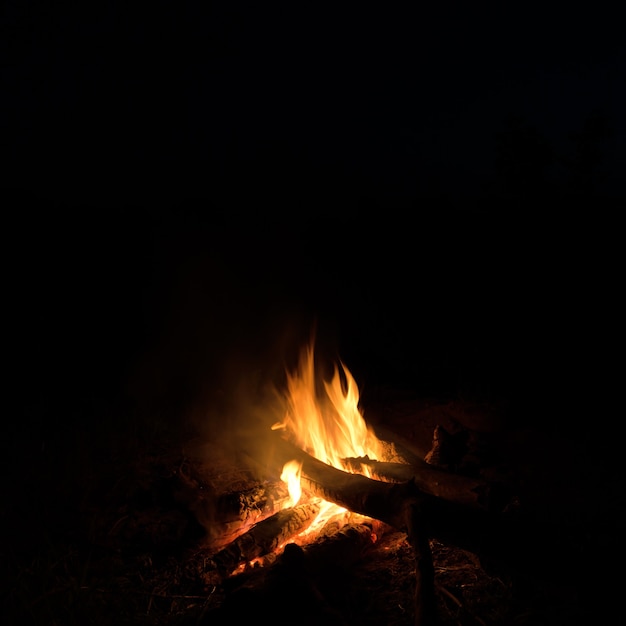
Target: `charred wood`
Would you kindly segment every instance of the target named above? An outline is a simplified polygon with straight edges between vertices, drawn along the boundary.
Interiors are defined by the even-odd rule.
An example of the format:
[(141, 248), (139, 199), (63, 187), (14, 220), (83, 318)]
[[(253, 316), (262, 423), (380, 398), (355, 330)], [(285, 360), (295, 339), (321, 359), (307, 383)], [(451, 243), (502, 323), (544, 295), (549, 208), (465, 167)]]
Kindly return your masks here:
[[(479, 506), (469, 506), (460, 498), (455, 501), (436, 496), (421, 489), (413, 479), (398, 483), (384, 482), (336, 469), (314, 458), (288, 442), (280, 439), (274, 445), (274, 459), (280, 469), (286, 461), (297, 459), (301, 464), (301, 482), (303, 489), (310, 494), (338, 504), (353, 512), (377, 519), (403, 532), (408, 532), (409, 525), (414, 525), (414, 516), (412, 510), (415, 506), (421, 507), (420, 526), (427, 537), (476, 553), (489, 559), (498, 548), (493, 538), (499, 536), (508, 529), (520, 512), (519, 502), (514, 499), (505, 507), (490, 509)], [(447, 477), (454, 476), (437, 470), (432, 470)]]
[(206, 543), (216, 550), (225, 546), (255, 524), (269, 517), (282, 509), (289, 498), (287, 485), (281, 481), (257, 483), (246, 489), (218, 494), (208, 485), (200, 483), (198, 479), (192, 480), (181, 473), (175, 495), (176, 500), (187, 507), (207, 534)]
[(330, 522), (320, 529), (313, 540), (309, 542), (292, 542), (287, 544), (283, 552), (265, 561), (261, 560), (262, 566), (255, 566), (224, 580), (222, 584), (229, 592), (244, 587), (251, 588), (259, 588), (266, 584), (268, 573), (275, 572), (285, 565), (290, 557), (301, 551), (306, 561), (306, 570), (316, 575), (324, 575), (328, 569), (348, 569), (360, 561), (376, 543), (379, 537), (384, 531), (376, 520), (364, 518), (362, 522), (352, 522), (341, 524)]
[(215, 506), (215, 516), (205, 524), (210, 536), (227, 543), (254, 525), (270, 517), (281, 510), (289, 499), (287, 485), (281, 481), (256, 485), (245, 491), (224, 494), (219, 497)]
[(415, 626), (433, 626), (437, 623), (435, 585), (435, 575), (432, 552), (430, 546), (429, 535), (427, 531), (429, 523), (426, 517), (428, 513), (422, 503), (417, 499), (406, 504), (405, 514), (407, 538), (412, 547), (415, 561)]
[(311, 572), (320, 573), (330, 564), (334, 566), (339, 563), (341, 568), (349, 567), (360, 560), (364, 555), (376, 543), (376, 520), (371, 520), (360, 523), (349, 523), (338, 528), (333, 532), (322, 532), (316, 540), (302, 547)]
[(257, 568), (234, 576), (223, 582), (228, 594), (226, 601), (212, 621), (220, 624), (233, 623), (238, 618), (245, 622), (257, 615), (258, 607), (269, 606), (280, 607), (281, 613), (271, 618), (274, 624), (293, 623), (294, 615), (298, 615), (299, 623), (321, 623), (338, 626), (346, 624), (333, 605), (332, 590), (340, 587), (350, 577), (346, 573), (361, 561), (374, 544), (376, 521), (370, 520), (359, 523), (350, 523), (340, 526), (329, 524), (322, 529), (315, 540), (303, 546), (290, 542), (272, 564), (265, 568)]
[[(273, 469), (278, 475), (287, 461), (297, 460), (301, 465), (301, 488), (311, 495), (325, 499), (349, 510), (381, 521), (399, 529), (404, 524), (400, 509), (406, 498), (413, 495), (415, 486), (407, 482), (396, 484), (373, 480), (362, 475), (345, 472), (320, 461), (280, 437), (273, 439), (272, 459)], [(266, 456), (264, 452), (263, 467), (268, 470)], [(259, 462), (252, 452), (251, 462)]]
[(406, 533), (415, 555), (416, 575), (416, 626), (429, 626), (434, 623), (434, 571), (429, 541), (433, 529), (431, 508), (435, 508), (439, 499), (418, 489), (414, 481), (399, 483), (390, 483), (374, 480), (361, 475), (348, 473), (330, 466), (307, 454), (291, 444), (282, 440), (276, 446), (276, 459), (281, 465), (294, 458), (301, 463), (301, 483), (306, 490), (313, 494), (360, 514), (377, 519)]
[[(405, 507), (407, 502), (411, 502), (418, 498), (428, 506), (430, 519), (435, 519), (438, 525), (442, 519), (451, 515), (454, 524), (447, 523), (442, 526), (462, 526), (463, 520), (475, 517), (479, 519), (492, 515), (497, 517), (503, 508), (482, 506), (479, 492), (471, 490), (487, 485), (481, 481), (426, 467), (424, 473), (399, 482), (387, 482), (337, 469), (313, 457), (287, 441), (278, 438), (274, 443), (273, 456), (277, 472), (286, 462), (294, 459), (301, 463), (301, 484), (303, 489), (309, 493), (339, 505), (353, 512), (377, 519), (401, 531), (406, 531)], [(393, 466), (398, 471), (397, 464), (380, 464), (384, 469)], [(406, 471), (407, 475), (415, 473), (414, 468)]]
[(242, 564), (274, 551), (291, 538), (307, 529), (317, 516), (320, 509), (319, 503), (311, 502), (291, 508), (282, 510), (256, 524), (214, 555), (212, 561), (218, 572), (223, 576), (227, 576), (231, 574)]
[[(427, 626), (436, 623), (435, 614), (434, 570), (430, 545), (430, 538), (481, 554), (482, 539), (500, 524), (503, 507), (491, 507), (481, 501), (480, 487), (485, 487), (486, 483), (429, 466), (419, 468), (418, 473), (413, 466), (411, 479), (398, 482), (388, 482), (340, 470), (318, 460), (282, 438), (276, 438), (272, 443), (271, 457), (274, 471), (278, 473), (287, 461), (297, 460), (300, 464), (301, 486), (308, 494), (322, 498), (354, 512), (380, 521), (406, 533), (415, 556), (416, 582), (415, 596), (416, 626)], [(267, 469), (267, 456), (263, 457)], [(395, 463), (394, 470), (401, 471)], [(389, 466), (380, 465), (381, 470)]]
[(509, 502), (510, 496), (508, 487), (502, 483), (490, 482), (484, 479), (461, 475), (435, 468), (424, 462), (419, 462), (411, 464), (383, 462), (371, 460), (367, 457), (357, 457), (345, 459), (347, 466), (354, 471), (369, 470), (372, 478), (387, 482), (399, 482), (414, 481), (417, 487), (424, 492), (429, 494), (461, 505), (489, 511), (502, 511)]

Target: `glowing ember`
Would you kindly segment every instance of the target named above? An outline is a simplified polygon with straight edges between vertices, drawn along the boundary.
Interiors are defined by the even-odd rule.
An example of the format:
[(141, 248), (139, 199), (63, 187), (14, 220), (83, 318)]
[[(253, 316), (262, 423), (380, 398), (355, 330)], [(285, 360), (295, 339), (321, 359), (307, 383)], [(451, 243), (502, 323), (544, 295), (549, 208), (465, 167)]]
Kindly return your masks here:
[[(358, 405), (359, 393), (355, 380), (343, 363), (335, 367), (331, 382), (323, 381), (323, 395), (316, 384), (315, 367), (312, 345), (302, 351), (298, 369), (295, 373), (287, 372), (287, 408), (283, 421), (274, 425), (272, 429), (283, 429), (290, 440), (307, 453), (325, 463), (346, 472), (354, 471), (343, 462), (346, 458), (367, 456), (371, 459), (381, 458), (382, 444), (365, 421)], [(301, 496), (300, 477), (300, 464), (294, 460), (284, 465), (281, 479), (288, 484), (291, 501), (287, 506), (292, 506), (298, 502)], [(324, 501), (317, 519), (307, 532), (312, 532), (332, 516), (346, 512), (346, 508)]]

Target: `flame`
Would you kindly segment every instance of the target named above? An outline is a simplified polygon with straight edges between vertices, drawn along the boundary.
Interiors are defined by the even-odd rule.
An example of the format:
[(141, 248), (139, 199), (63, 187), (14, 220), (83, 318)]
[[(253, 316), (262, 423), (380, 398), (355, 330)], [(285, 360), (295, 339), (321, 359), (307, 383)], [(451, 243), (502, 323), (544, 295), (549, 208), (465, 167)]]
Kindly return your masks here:
[[(372, 459), (381, 458), (383, 451), (382, 443), (367, 424), (359, 407), (359, 390), (352, 374), (342, 362), (336, 364), (330, 381), (323, 381), (323, 395), (316, 382), (316, 373), (312, 344), (302, 351), (296, 372), (287, 372), (287, 406), (283, 421), (274, 425), (272, 429), (281, 429), (296, 445), (315, 458), (343, 471), (352, 472), (343, 459), (366, 456)], [(284, 465), (281, 477), (288, 485), (291, 501), (290, 506), (298, 502), (301, 496), (300, 475), (301, 465), (294, 460)], [(308, 533), (317, 528), (330, 517), (347, 510), (332, 503), (324, 503), (315, 523), (309, 529)]]
[(280, 479), (287, 484), (290, 497), (284, 508), (294, 506), (299, 502), (301, 495), (300, 473), (302, 464), (295, 460), (285, 463)]

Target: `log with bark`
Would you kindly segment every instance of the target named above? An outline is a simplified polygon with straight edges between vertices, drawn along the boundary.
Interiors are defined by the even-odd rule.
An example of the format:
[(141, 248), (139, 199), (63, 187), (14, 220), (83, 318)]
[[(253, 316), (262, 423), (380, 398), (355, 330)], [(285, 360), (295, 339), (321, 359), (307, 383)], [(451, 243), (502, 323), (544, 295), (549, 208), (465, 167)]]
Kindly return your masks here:
[(208, 482), (198, 475), (191, 475), (187, 472), (179, 472), (173, 494), (176, 501), (187, 507), (200, 525), (206, 530), (206, 544), (215, 550), (228, 545), (249, 528), (273, 515), (285, 507), (290, 498), (287, 485), (282, 480), (254, 482), (247, 488), (217, 494)]
[(344, 458), (345, 465), (352, 470), (362, 473), (368, 470), (372, 478), (386, 482), (404, 482), (413, 480), (418, 488), (424, 492), (445, 500), (469, 507), (489, 511), (502, 511), (509, 503), (511, 499), (511, 493), (509, 487), (502, 482), (488, 481), (482, 478), (471, 477), (455, 473), (435, 467), (424, 461), (414, 460), (411, 464), (375, 461), (365, 457)]
[(214, 555), (211, 562), (222, 576), (227, 576), (233, 573), (239, 566), (256, 558), (271, 553), (294, 536), (306, 530), (316, 518), (320, 510), (320, 504), (317, 500), (290, 508), (284, 509), (256, 524)]
[[(313, 457), (296, 446), (277, 435), (271, 442), (271, 451), (263, 451), (263, 471), (279, 474), (286, 462), (296, 459), (301, 465), (301, 487), (310, 493), (342, 506), (351, 511), (378, 519), (398, 529), (404, 529), (405, 522), (403, 508), (406, 501), (418, 496), (428, 502), (432, 514), (437, 512), (436, 518), (455, 513), (465, 519), (470, 519), (474, 513), (477, 517), (497, 516), (504, 512), (514, 498), (509, 495), (505, 487), (482, 479), (459, 475), (432, 467), (425, 463), (418, 466), (378, 462), (363, 458), (351, 460), (352, 465), (367, 466), (373, 470), (375, 478), (369, 478), (360, 474), (353, 474), (333, 467)], [(254, 450), (249, 450), (251, 464), (261, 462)]]

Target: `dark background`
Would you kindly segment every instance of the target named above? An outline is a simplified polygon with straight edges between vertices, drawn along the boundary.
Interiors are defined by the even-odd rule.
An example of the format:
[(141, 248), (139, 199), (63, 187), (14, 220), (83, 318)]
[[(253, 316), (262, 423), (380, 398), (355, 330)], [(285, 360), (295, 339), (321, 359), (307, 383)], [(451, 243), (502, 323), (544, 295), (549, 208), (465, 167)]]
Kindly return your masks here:
[[(7, 3), (3, 21), (3, 199), (5, 220), (9, 362), (21, 406), (47, 423), (86, 413), (72, 405), (145, 402), (182, 414), (213, 385), (223, 390), (239, 360), (241, 372), (282, 366), (284, 354), (308, 341), (312, 327), (327, 354), (341, 357), (365, 388), (383, 384), (407, 386), (426, 396), (458, 396), (501, 401), (515, 419), (530, 419), (548, 404), (557, 407), (592, 388), (602, 364), (615, 356), (615, 338), (609, 330), (620, 287), (611, 274), (620, 252), (614, 241), (624, 203), (624, 48), (619, 21), (607, 8), (459, 3), (388, 8), (323, 7), (318, 4), (151, 3), (147, 5)], [(572, 420), (569, 411), (543, 411), (560, 426)]]
[[(119, 520), (113, 493), (139, 476), (130, 475), (145, 452), (174, 447), (197, 417), (220, 414), (222, 405), (259, 382), (278, 379), (314, 332), (321, 359), (341, 359), (354, 375), (366, 404), (386, 389), (401, 389), (421, 398), (495, 408), (504, 427), (532, 429), (534, 447), (547, 450), (551, 469), (576, 496), (547, 527), (538, 524), (526, 542), (552, 549), (560, 587), (575, 589), (597, 619), (619, 596), (614, 557), (623, 532), (621, 324), (626, 91), (623, 22), (610, 4), (460, 2), (350, 7), (316, 3), (179, 2), (4, 2), (1, 22), (2, 62), (0, 191), (4, 260), (3, 302), (6, 405), (3, 510), (7, 605), (26, 607), (26, 615), (58, 620), (45, 603), (67, 599), (69, 612), (76, 606), (71, 592), (56, 594), (67, 578), (79, 590), (92, 563), (102, 508)], [(540, 501), (550, 503), (540, 521), (569, 497), (567, 488), (554, 495), (537, 466)], [(66, 564), (78, 554), (75, 571)]]

